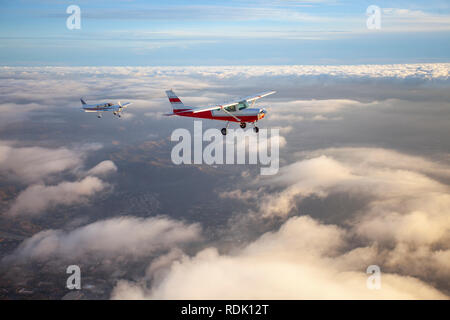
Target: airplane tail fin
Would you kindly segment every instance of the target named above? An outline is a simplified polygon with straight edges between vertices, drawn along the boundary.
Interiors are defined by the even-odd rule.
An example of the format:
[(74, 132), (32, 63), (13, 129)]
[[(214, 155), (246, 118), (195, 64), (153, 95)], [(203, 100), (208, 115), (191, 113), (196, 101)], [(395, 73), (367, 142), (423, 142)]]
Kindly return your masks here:
[(86, 105), (86, 102), (82, 99), (84, 98), (80, 98), (80, 100), (82, 104), (82, 105)]
[(187, 109), (190, 107), (186, 107), (181, 101), (178, 97), (172, 90), (167, 90), (166, 93), (171, 104), (173, 109)]

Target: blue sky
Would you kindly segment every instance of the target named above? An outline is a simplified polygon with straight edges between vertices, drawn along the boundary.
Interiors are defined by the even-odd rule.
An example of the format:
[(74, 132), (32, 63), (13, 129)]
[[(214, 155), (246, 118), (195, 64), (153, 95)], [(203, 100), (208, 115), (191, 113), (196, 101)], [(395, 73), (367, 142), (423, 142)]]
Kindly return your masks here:
[[(40, 66), (44, 65), (89, 66), (110, 65), (114, 66), (210, 65), (350, 64), (369, 64), (435, 62), (448, 62), (450, 57), (450, 2), (442, 0), (432, 1), (356, 1), (334, 0), (296, 1), (292, 0), (264, 1), (255, 0), (239, 1), (166, 1), (119, 0), (114, 1), (0, 0), (0, 65), (11, 65)], [(81, 30), (70, 30), (66, 28), (67, 13), (66, 8), (73, 3), (81, 8)], [(369, 5), (376, 5), (382, 9), (380, 30), (369, 30), (366, 26), (366, 10)]]

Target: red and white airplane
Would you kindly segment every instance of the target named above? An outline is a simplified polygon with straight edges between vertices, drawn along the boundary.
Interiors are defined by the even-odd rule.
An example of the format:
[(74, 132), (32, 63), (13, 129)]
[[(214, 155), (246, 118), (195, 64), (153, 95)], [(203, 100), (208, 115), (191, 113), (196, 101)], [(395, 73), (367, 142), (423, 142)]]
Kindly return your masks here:
[(222, 134), (226, 136), (229, 122), (239, 122), (241, 128), (245, 128), (247, 123), (252, 123), (254, 126), (254, 130), (257, 134), (259, 130), (255, 123), (266, 116), (266, 110), (262, 108), (253, 108), (256, 100), (275, 93), (277, 91), (269, 91), (222, 104), (203, 107), (193, 107), (185, 106), (172, 90), (165, 91), (173, 108), (173, 113), (165, 115), (170, 116), (175, 115), (180, 116), (206, 119), (227, 121), (226, 127), (221, 129)]

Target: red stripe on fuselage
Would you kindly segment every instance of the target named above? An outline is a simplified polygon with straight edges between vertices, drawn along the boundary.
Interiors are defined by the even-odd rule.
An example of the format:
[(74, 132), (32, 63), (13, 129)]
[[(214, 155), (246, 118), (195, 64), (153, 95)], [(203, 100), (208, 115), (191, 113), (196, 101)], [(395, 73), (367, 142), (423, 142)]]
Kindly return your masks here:
[(182, 112), (191, 110), (192, 109), (188, 109), (184, 108), (185, 109), (173, 109), (173, 112), (176, 113), (181, 113)]
[(200, 112), (196, 113), (182, 112), (180, 111), (190, 110), (188, 109), (180, 109), (178, 110), (174, 110), (174, 114), (175, 113), (180, 116), (206, 119), (217, 120), (225, 121), (238, 122), (254, 122), (258, 120), (258, 115), (250, 116), (236, 116), (242, 121), (238, 121), (234, 118), (230, 116), (213, 116), (211, 111)]
[(82, 108), (85, 110), (94, 111), (98, 111), (105, 110), (108, 108), (102, 107), (96, 107), (92, 108)]

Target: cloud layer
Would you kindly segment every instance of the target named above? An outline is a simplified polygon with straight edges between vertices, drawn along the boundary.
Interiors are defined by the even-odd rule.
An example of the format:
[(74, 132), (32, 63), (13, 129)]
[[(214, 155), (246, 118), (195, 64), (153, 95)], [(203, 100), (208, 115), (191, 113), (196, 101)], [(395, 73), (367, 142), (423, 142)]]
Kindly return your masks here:
[(103, 191), (109, 185), (96, 177), (89, 176), (79, 181), (73, 182), (62, 182), (56, 185), (49, 186), (40, 184), (36, 185), (32, 185), (19, 194), (8, 212), (11, 215), (30, 215), (43, 214), (45, 210), (50, 209), (58, 205), (71, 205), (81, 203), (85, 201), (90, 197), (94, 197), (97, 193)]
[[(14, 142), (0, 142), (0, 173), (7, 179), (26, 186), (12, 202), (6, 214), (10, 216), (26, 215), (31, 216), (41, 215), (61, 205), (66, 206), (85, 203), (100, 192), (104, 193), (112, 186), (99, 178), (118, 171), (116, 165), (110, 160), (103, 161), (87, 171), (83, 169), (86, 154), (101, 147), (100, 145), (92, 144), (87, 144), (74, 149), (63, 148), (22, 147), (16, 146)], [(60, 180), (66, 173), (78, 179), (74, 181)]]
[[(162, 217), (143, 218), (129, 217), (120, 217), (95, 222), (75, 229), (71, 231), (55, 230), (48, 230), (37, 233), (25, 241), (10, 255), (6, 257), (6, 261), (21, 261), (57, 259), (82, 259), (90, 255), (113, 258), (118, 256), (135, 257), (146, 256), (159, 250), (164, 250), (188, 242), (198, 241), (201, 237), (201, 227), (197, 224), (188, 224)], [(86, 261), (80, 260), (80, 263)]]
[[(45, 75), (50, 75), (55, 72), (63, 77), (73, 74), (84, 76), (99, 76), (103, 74), (109, 74), (113, 77), (127, 76), (140, 77), (157, 77), (161, 84), (167, 81), (173, 82), (175, 80), (167, 77), (183, 77), (175, 81), (182, 83), (185, 76), (199, 76), (206, 77), (195, 87), (202, 88), (211, 86), (206, 80), (213, 78), (224, 79), (234, 77), (261, 77), (268, 76), (272, 77), (285, 76), (317, 77), (338, 78), (373, 78), (439, 80), (448, 80), (450, 63), (424, 63), (422, 64), (349, 65), (307, 65), (265, 66), (203, 66), (181, 67), (56, 67), (52, 68), (32, 67), (0, 67), (3, 77), (17, 77), (28, 80)], [(26, 90), (30, 91), (36, 88), (31, 87)], [(189, 81), (184, 84), (189, 85)]]
[(66, 148), (59, 148), (53, 149), (38, 147), (16, 147), (13, 143), (0, 142), (0, 173), (15, 180), (18, 180), (26, 183), (37, 182), (50, 175), (79, 167), (82, 163), (82, 155), (74, 150), (70, 150)]
[[(362, 271), (354, 271), (358, 259), (371, 260), (371, 248), (339, 253), (346, 244), (345, 231), (334, 226), (323, 225), (308, 217), (296, 217), (288, 220), (278, 231), (265, 234), (255, 241), (233, 254), (223, 255), (214, 248), (208, 248), (198, 253), (193, 257), (172, 255), (173, 262), (169, 263), (169, 269), (161, 278), (153, 277), (155, 285), (149, 289), (137, 283), (122, 281), (116, 287), (111, 296), (115, 299), (242, 299), (408, 299), (421, 298), (442, 299), (446, 296), (419, 280), (392, 274), (382, 274), (382, 290), (369, 290), (366, 286), (367, 275)], [(152, 278), (155, 268), (150, 265), (147, 276)]]
[[(116, 279), (121, 279), (111, 294), (111, 298), (357, 298), (449, 298), (450, 222), (450, 162), (448, 137), (448, 64), (417, 64), (413, 65), (198, 67), (2, 68), (4, 107), (9, 111), (8, 121), (0, 123), (4, 141), (0, 144), (0, 174), (5, 181), (1, 196), (3, 208), (11, 214), (0, 217), (6, 226), (0, 232), (9, 232), (8, 226), (32, 225), (20, 234), (29, 237), (8, 252), (8, 261), (23, 266), (8, 273), (11, 278), (35, 262), (47, 271), (68, 261), (81, 261), (90, 267), (100, 260), (115, 275), (103, 274), (95, 269), (82, 271), (96, 285), (111, 280), (103, 291), (107, 296)], [(260, 128), (280, 127), (280, 170), (276, 176), (260, 177), (256, 166), (186, 166), (174, 168), (170, 161), (170, 134), (176, 127), (192, 129), (191, 119), (158, 116), (171, 109), (163, 90), (172, 87), (188, 105), (206, 105), (268, 89), (278, 90), (278, 94), (260, 102), (270, 111)], [(129, 100), (135, 103), (127, 110), (132, 116), (126, 121), (106, 117), (99, 119), (80, 112), (78, 97), (86, 95), (90, 101)], [(382, 290), (369, 290), (366, 286), (368, 265), (379, 265), (382, 273)], [(104, 145), (85, 146), (92, 138)], [(219, 125), (204, 121), (204, 129)], [(23, 117), (12, 116), (21, 108)], [(171, 215), (148, 218), (154, 214)]]
[[(394, 151), (376, 148), (332, 148), (303, 153), (305, 159), (281, 168), (279, 175), (262, 180), (258, 183), (258, 198), (265, 198), (258, 211), (249, 213), (256, 218), (286, 217), (298, 212), (304, 200), (317, 198), (324, 203), (333, 195), (345, 194), (353, 200), (363, 199), (364, 205), (355, 213), (348, 212), (347, 219), (341, 222), (347, 225), (347, 232), (353, 236), (356, 242), (365, 243), (367, 247), (357, 249), (361, 254), (370, 253), (375, 262), (394, 273), (418, 277), (423, 280), (439, 283), (445, 288), (448, 284), (450, 266), (448, 258), (450, 254), (450, 188), (435, 178), (449, 178), (449, 167), (423, 158), (402, 154)], [(234, 192), (227, 195), (233, 198), (248, 201), (247, 193)], [(332, 206), (328, 214), (333, 214)]]

